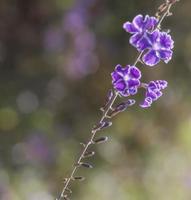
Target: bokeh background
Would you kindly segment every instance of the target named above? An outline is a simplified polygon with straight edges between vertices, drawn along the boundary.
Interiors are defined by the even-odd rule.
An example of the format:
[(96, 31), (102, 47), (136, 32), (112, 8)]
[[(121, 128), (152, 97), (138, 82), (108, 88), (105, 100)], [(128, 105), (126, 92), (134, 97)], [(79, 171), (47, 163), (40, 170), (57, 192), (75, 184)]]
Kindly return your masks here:
[[(79, 143), (86, 140), (90, 135), (90, 129), (100, 116), (99, 108), (104, 101), (107, 90), (112, 87), (110, 74), (117, 63), (125, 65), (133, 62), (137, 54), (136, 50), (128, 44), (129, 36), (121, 27), (124, 22), (133, 18), (138, 13), (153, 15), (162, 1), (158, 0), (61, 0), (0, 0), (0, 6), (0, 200), (53, 200), (61, 190), (64, 176), (68, 174), (75, 159), (81, 150)], [(161, 62), (159, 66), (154, 69), (147, 67), (141, 67), (145, 81), (160, 79), (168, 80), (169, 86), (162, 98), (153, 104), (152, 108), (145, 110), (136, 105), (113, 120), (113, 126), (100, 134), (109, 136), (109, 143), (96, 145), (96, 156), (89, 161), (96, 167), (92, 170), (87, 169), (79, 171), (79, 175), (86, 175), (86, 180), (82, 183), (73, 183), (73, 200), (107, 200), (111, 199), (124, 200), (191, 200), (191, 194), (191, 34), (191, 0), (181, 0), (173, 9), (174, 15), (163, 22), (163, 29), (170, 29), (175, 42), (174, 56), (172, 61), (167, 65)], [(136, 98), (139, 102), (143, 97), (141, 93)]]

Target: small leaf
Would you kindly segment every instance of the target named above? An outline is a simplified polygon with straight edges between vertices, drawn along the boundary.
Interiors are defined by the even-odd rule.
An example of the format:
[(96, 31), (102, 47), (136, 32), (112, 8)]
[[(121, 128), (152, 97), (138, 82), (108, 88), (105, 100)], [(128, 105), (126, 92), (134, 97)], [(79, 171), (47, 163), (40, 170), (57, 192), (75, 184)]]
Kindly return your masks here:
[(95, 155), (95, 152), (93, 151), (89, 152), (86, 152), (83, 157), (86, 158), (91, 157)]
[(94, 141), (94, 145), (95, 143), (98, 144), (103, 143), (107, 141), (108, 139), (108, 137), (104, 136), (105, 137), (101, 137), (95, 140)]

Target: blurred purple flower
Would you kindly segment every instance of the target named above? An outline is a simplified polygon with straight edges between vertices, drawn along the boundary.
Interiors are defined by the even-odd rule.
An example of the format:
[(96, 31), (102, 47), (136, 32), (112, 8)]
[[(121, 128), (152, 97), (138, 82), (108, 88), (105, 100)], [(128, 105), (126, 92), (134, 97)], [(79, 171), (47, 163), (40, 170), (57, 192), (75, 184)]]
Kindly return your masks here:
[(137, 93), (137, 90), (140, 85), (141, 72), (140, 71), (137, 67), (128, 65), (125, 67), (120, 66), (122, 65), (117, 65), (114, 72), (111, 73), (112, 78), (112, 82), (113, 86), (122, 96), (126, 96), (133, 95)]
[(145, 35), (147, 32), (151, 32), (156, 26), (158, 22), (158, 19), (154, 17), (151, 17), (147, 15), (144, 17), (141, 15), (137, 15), (133, 20), (132, 22), (128, 22), (124, 23), (123, 28), (128, 32), (132, 34), (133, 34), (130, 39), (130, 44), (137, 48), (139, 46), (139, 42), (144, 43), (145, 39)]
[(88, 4), (86, 0), (81, 0), (80, 3), (77, 0), (75, 5), (74, 3), (74, 7), (69, 10), (64, 17), (63, 25), (64, 25), (63, 29), (65, 34), (69, 36), (68, 45), (69, 49), (66, 46), (64, 54), (67, 55), (66, 60), (65, 58), (64, 69), (65, 73), (69, 78), (74, 79), (78, 79), (83, 78), (83, 77), (96, 71), (98, 67), (99, 62), (96, 53), (95, 54), (96, 41), (94, 33), (90, 30), (88, 22), (89, 16), (89, 11), (90, 7), (89, 6), (95, 1), (88, 2)]
[(147, 85), (145, 86), (147, 87), (146, 90), (145, 97), (144, 101), (139, 105), (143, 108), (145, 108), (150, 107), (153, 102), (154, 101), (155, 101), (160, 97), (161, 97), (163, 93), (162, 94), (161, 90), (166, 88), (168, 84), (167, 81), (163, 80), (155, 80), (157, 81), (152, 81)]
[(161, 32), (157, 30), (156, 30), (152, 33), (147, 33), (147, 36), (146, 36), (144, 41), (139, 42), (139, 46), (138, 47), (141, 51), (146, 49), (147, 47), (148, 51), (145, 54), (142, 59), (145, 64), (149, 66), (153, 66), (159, 63), (161, 61), (159, 60), (164, 60), (165, 63), (167, 63), (171, 60), (172, 56), (172, 52), (173, 53), (171, 49), (172, 49), (174, 45), (174, 41), (172, 39), (170, 35), (165, 32)]

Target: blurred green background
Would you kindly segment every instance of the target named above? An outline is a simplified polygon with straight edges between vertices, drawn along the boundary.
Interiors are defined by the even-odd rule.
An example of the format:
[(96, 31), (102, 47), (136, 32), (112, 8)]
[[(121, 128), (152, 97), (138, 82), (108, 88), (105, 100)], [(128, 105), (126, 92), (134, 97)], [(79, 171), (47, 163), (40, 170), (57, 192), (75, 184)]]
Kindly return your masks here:
[[(157, 8), (163, 2), (158, 0), (61, 0), (0, 0), (0, 7), (0, 167), (0, 200), (53, 200), (61, 190), (64, 176), (68, 174), (76, 157), (81, 150), (79, 143), (86, 140), (90, 135), (90, 129), (100, 116), (99, 108), (103, 103), (107, 91), (111, 86), (111, 79), (110, 74), (117, 63), (125, 65), (133, 62), (137, 54), (136, 50), (128, 44), (129, 36), (122, 28), (123, 23), (138, 14), (154, 14)], [(165, 91), (165, 95), (150, 108), (143, 111), (137, 104), (113, 120), (113, 126), (100, 134), (109, 136), (109, 143), (96, 145), (96, 156), (89, 161), (96, 167), (92, 170), (81, 170), (77, 175), (86, 175), (86, 180), (82, 183), (74, 183), (72, 200), (127, 200), (191, 200), (191, 194), (191, 34), (191, 0), (181, 0), (173, 9), (174, 15), (163, 22), (163, 29), (170, 29), (175, 42), (174, 56), (172, 61), (167, 65), (161, 62), (159, 66), (154, 69), (147, 67), (141, 67), (144, 74), (144, 80), (167, 79), (170, 85)], [(144, 97), (140, 94), (136, 98), (138, 102)]]

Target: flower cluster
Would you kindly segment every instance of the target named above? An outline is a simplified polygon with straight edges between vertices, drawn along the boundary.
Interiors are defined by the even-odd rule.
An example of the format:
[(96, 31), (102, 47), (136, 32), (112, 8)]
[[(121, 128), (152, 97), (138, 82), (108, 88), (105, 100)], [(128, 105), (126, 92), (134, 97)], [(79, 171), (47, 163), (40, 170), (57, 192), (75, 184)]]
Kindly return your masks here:
[[(141, 57), (138, 61), (141, 61), (148, 66), (152, 67), (155, 66), (162, 60), (167, 64), (171, 59), (173, 54), (172, 50), (174, 46), (174, 42), (171, 37), (169, 33), (159, 30), (160, 25), (159, 21), (156, 17), (145, 15), (147, 16), (137, 15), (132, 22), (128, 22), (124, 23), (123, 27), (128, 33), (132, 34), (129, 41), (131, 45), (135, 47), (140, 53)], [(158, 99), (163, 94), (161, 90), (167, 88), (167, 82), (164, 80), (160, 80), (152, 81), (147, 84), (140, 81), (141, 77), (141, 72), (136, 66), (132, 66), (128, 65), (125, 67), (120, 66), (122, 65), (117, 65), (115, 69), (111, 74), (112, 78), (112, 83), (115, 90), (122, 96), (128, 96), (137, 94), (138, 89), (142, 87), (146, 89), (144, 101), (139, 105), (143, 108), (150, 107), (152, 103)]]
[(154, 66), (160, 62), (160, 60), (164, 60), (166, 64), (167, 63), (171, 60), (172, 56), (173, 41), (171, 37), (168, 33), (160, 31), (157, 27), (158, 22), (157, 18), (153, 17), (149, 17), (147, 14), (144, 18), (142, 15), (138, 15), (133, 19), (132, 23), (128, 22), (126, 22), (123, 26), (124, 29), (128, 32), (132, 34), (133, 34), (130, 38), (130, 44), (137, 48), (138, 51), (144, 51), (146, 50), (145, 54), (142, 59), (145, 64), (149, 66)]

